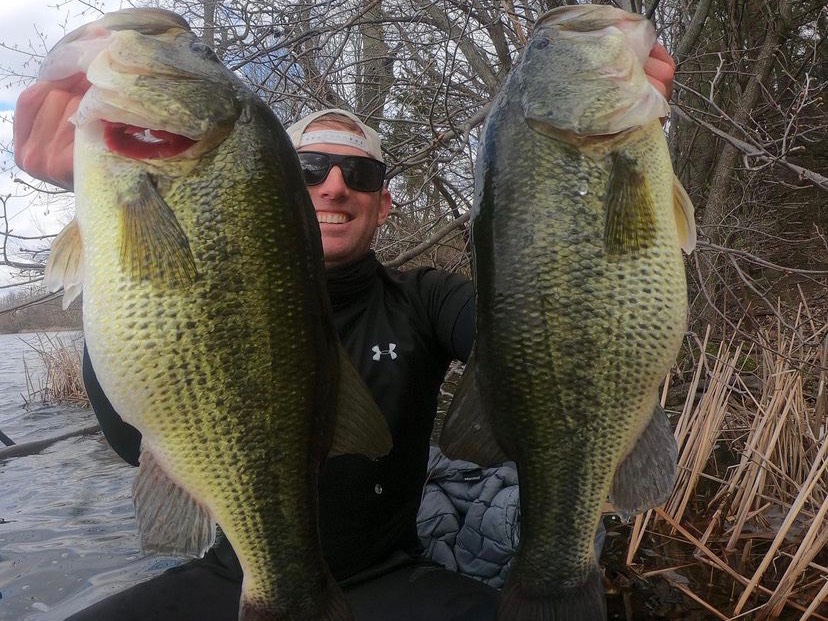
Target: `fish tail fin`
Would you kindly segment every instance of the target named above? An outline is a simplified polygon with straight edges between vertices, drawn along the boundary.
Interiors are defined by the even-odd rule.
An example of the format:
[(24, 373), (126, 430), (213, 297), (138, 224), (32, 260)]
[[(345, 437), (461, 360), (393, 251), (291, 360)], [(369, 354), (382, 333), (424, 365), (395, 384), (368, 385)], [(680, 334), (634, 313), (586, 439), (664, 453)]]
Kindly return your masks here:
[(595, 568), (585, 583), (550, 594), (546, 593), (538, 593), (517, 581), (507, 584), (503, 592), (498, 612), (498, 621), (605, 621), (607, 617), (606, 602), (601, 571)]
[(297, 619), (311, 619), (315, 621), (354, 621), (354, 617), (350, 607), (341, 589), (331, 577), (327, 588), (316, 597), (309, 601), (307, 606), (286, 607), (278, 610), (264, 602), (248, 596), (243, 592), (241, 597), (238, 621), (293, 621)]

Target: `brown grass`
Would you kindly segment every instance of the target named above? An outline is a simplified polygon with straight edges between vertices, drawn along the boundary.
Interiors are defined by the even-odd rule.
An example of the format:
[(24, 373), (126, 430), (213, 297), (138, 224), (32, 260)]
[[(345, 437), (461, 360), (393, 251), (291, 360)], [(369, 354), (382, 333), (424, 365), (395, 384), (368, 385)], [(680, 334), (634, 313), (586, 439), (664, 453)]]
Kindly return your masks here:
[[(637, 517), (632, 528), (626, 560), (628, 567), (643, 578), (660, 576), (709, 613), (711, 619), (767, 619), (828, 620), (828, 453), (828, 326), (815, 323), (804, 305), (793, 324), (780, 322), (751, 337), (744, 333), (714, 345), (709, 332), (700, 343), (688, 376), (685, 400), (674, 422), (679, 451), (679, 468), (674, 493), (664, 506)], [(49, 403), (87, 404), (80, 373), (80, 345), (44, 336), (35, 350), (44, 362), (45, 379), (37, 389), (30, 377), (29, 399)], [(680, 554), (639, 554), (643, 549), (660, 550), (680, 548)], [(668, 381), (662, 398), (671, 391)]]
[[(698, 586), (698, 579), (676, 586), (719, 619), (775, 619), (784, 613), (788, 619), (828, 619), (828, 547), (828, 528), (825, 519), (828, 508), (828, 433), (826, 429), (828, 325), (816, 325), (803, 305), (793, 326), (777, 323), (750, 341), (733, 339), (711, 346), (709, 331), (699, 349), (687, 397), (676, 423), (675, 433), (679, 447), (679, 471), (673, 495), (664, 506), (637, 517), (633, 526), (626, 562), (643, 576), (665, 573), (662, 559), (637, 555), (646, 537), (649, 546), (681, 545), (696, 562), (690, 571), (684, 566), (673, 568), (678, 575), (707, 576), (707, 584)], [(712, 595), (711, 584), (726, 585), (730, 596)]]
[(27, 379), (28, 404), (36, 402), (49, 405), (61, 405), (88, 406), (88, 399), (82, 381), (81, 365), (82, 345), (76, 340), (39, 334), (38, 343), (31, 346), (35, 353), (41, 360), (43, 372), (35, 377), (35, 372), (24, 362), (24, 367)]

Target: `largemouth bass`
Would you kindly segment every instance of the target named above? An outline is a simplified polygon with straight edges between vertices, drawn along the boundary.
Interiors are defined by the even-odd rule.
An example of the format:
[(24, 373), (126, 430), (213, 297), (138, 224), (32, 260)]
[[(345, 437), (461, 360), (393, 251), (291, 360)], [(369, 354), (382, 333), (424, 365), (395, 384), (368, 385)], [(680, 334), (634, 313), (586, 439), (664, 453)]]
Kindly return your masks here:
[(496, 98), (484, 126), (476, 162), (476, 191), (472, 227), (477, 313), (475, 350), (448, 416), (441, 443), (448, 454), (487, 464), (510, 458), (517, 463), (520, 484), (521, 542), (497, 617), (504, 621), (598, 620), (606, 618), (606, 604), (593, 542), (607, 495), (619, 511), (630, 515), (663, 502), (672, 490), (677, 449), (666, 416), (657, 404), (657, 390), (674, 360), (686, 328), (687, 294), (681, 247), (690, 252), (695, 242), (692, 206), (674, 176), (659, 117), (668, 114), (667, 102), (648, 82), (642, 68), (656, 35), (645, 18), (606, 6), (579, 5), (553, 10), (540, 18), (521, 58)]
[(317, 529), (317, 470), (329, 453), (360, 452), (376, 457), (389, 451), (391, 439), (381, 414), (338, 343), (330, 316), (319, 229), (293, 146), (272, 112), (199, 41), (181, 17), (158, 8), (112, 12), (66, 36), (48, 55), (39, 78), (56, 79), (82, 71), (91, 84), (76, 114), (74, 165), (76, 217), (54, 242), (46, 273), (51, 288), (65, 287), (65, 305), (82, 291), (84, 331), (89, 354), (103, 389), (121, 417), (142, 432), (140, 464), (133, 492), (144, 549), (199, 556), (211, 545), (217, 522), (236, 552), (244, 572), (239, 619), (249, 620), (351, 620), (350, 608), (323, 561)]

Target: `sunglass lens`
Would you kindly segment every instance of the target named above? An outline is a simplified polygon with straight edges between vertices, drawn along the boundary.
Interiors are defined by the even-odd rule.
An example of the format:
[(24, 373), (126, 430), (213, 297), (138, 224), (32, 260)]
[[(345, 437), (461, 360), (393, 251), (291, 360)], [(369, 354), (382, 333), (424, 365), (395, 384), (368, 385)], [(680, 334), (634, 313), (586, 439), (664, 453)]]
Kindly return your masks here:
[(326, 155), (322, 154), (307, 152), (300, 152), (299, 155), (300, 164), (304, 175), (306, 185), (315, 185), (323, 182), (327, 176), (331, 166), (331, 160)]
[(382, 188), (384, 176), (384, 168), (381, 163), (371, 159), (354, 157), (347, 160), (342, 163), (343, 173), (347, 184), (354, 189), (360, 191), (373, 192)]
[(371, 158), (356, 156), (346, 156), (313, 152), (299, 152), (299, 158), (306, 185), (311, 186), (322, 183), (327, 177), (332, 166), (336, 165), (340, 167), (345, 182), (351, 189), (366, 192), (373, 192), (381, 189), (384, 181), (385, 167), (383, 163)]

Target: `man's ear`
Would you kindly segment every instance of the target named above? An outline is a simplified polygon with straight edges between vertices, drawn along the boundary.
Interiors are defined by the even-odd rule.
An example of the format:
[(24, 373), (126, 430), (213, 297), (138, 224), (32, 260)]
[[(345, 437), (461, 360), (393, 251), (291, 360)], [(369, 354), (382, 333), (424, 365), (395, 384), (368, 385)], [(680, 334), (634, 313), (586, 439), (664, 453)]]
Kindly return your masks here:
[(378, 213), (377, 225), (378, 227), (384, 224), (390, 213), (392, 201), (391, 195), (388, 189), (383, 188), (381, 191), (380, 200), (380, 207)]

